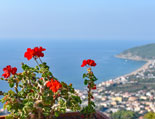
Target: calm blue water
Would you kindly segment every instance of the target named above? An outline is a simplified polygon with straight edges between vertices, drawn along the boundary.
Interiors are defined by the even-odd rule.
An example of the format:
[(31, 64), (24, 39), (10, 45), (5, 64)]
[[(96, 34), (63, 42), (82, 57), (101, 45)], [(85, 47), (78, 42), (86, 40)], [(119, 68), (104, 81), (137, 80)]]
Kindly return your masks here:
[[(83, 60), (84, 59), (89, 59), (87, 58), (93, 59), (96, 61), (97, 65), (93, 70), (95, 74), (98, 79), (97, 83), (111, 79), (131, 72), (142, 66), (145, 62), (139, 61), (133, 61), (129, 60), (126, 62), (125, 60), (116, 58), (113, 56), (121, 52), (126, 49), (136, 46), (145, 44), (149, 43), (153, 43), (153, 41), (130, 41), (108, 40), (75, 40), (77, 41), (71, 40), (49, 40), (51, 39), (45, 40), (38, 40), (34, 39), (22, 40), (13, 40), (15, 39), (7, 40), (1, 39), (0, 42), (0, 52), (1, 56), (0, 61), (0, 74), (3, 74), (2, 69), (7, 65), (15, 66), (18, 68), (18, 72), (22, 71), (20, 63), (23, 62), (33, 66), (35, 66), (35, 62), (32, 60), (28, 61), (24, 57), (24, 53), (28, 47), (32, 48), (36, 46), (42, 46), (47, 49), (45, 52), (45, 56), (42, 60), (47, 62), (51, 69), (51, 70), (56, 78), (57, 77), (59, 80), (64, 81), (68, 83), (72, 83), (74, 87), (80, 89), (84, 88), (82, 76), (83, 73), (86, 72), (86, 68), (82, 68), (80, 67)], [(4, 91), (9, 90), (7, 83), (3, 81), (0, 81), (0, 90)]]

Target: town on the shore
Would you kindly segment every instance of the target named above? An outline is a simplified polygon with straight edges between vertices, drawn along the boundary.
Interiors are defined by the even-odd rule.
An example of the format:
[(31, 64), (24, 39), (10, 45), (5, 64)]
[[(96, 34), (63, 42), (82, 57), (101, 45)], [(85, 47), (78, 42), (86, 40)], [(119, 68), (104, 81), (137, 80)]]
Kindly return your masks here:
[[(130, 110), (136, 112), (142, 116), (148, 112), (153, 111), (151, 112), (155, 112), (155, 66), (155, 60), (149, 60), (148, 62), (139, 69), (134, 72), (131, 73), (123, 76), (121, 76), (115, 79), (106, 81), (101, 83), (97, 85), (97, 90), (96, 90), (93, 92), (94, 100), (97, 109), (98, 109), (108, 116), (109, 116), (113, 113), (118, 112), (116, 111), (124, 109), (126, 110)], [(82, 105), (84, 106), (87, 105), (87, 98), (86, 100), (87, 94), (87, 90), (81, 91), (82, 90), (77, 90), (80, 96), (83, 100), (85, 100)], [(138, 89), (138, 85), (142, 86), (139, 84), (144, 82), (144, 86), (139, 88)], [(146, 86), (148, 85), (146, 84), (150, 85), (149, 83), (151, 83), (152, 88)], [(141, 80), (143, 81), (138, 84), (137, 81), (139, 80)], [(123, 88), (122, 88), (124, 85), (125, 89), (124, 91)], [(154, 82), (149, 82), (149, 80), (151, 80)], [(132, 88), (132, 84), (136, 85), (134, 86)], [(131, 86), (129, 88), (125, 86)], [(130, 90), (131, 87), (131, 92)], [(137, 86), (136, 84), (137, 82)]]

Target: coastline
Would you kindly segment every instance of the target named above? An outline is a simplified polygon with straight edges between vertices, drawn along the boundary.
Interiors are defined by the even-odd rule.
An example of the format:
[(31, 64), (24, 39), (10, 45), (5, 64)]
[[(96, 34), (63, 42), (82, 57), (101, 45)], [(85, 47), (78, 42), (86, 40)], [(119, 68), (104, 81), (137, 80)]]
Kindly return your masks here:
[(119, 54), (120, 55), (115, 55), (116, 58), (124, 59), (128, 60), (141, 61), (146, 61), (147, 62), (151, 59), (145, 59), (138, 56), (132, 56), (129, 52), (127, 55)]
[(131, 55), (131, 57), (124, 55), (116, 55), (115, 57), (122, 59), (130, 60), (139, 61), (145, 61), (146, 63), (139, 68), (134, 71), (124, 75), (120, 76), (115, 79), (117, 79), (121, 77), (125, 77), (124, 78), (128, 77), (132, 75), (135, 75), (139, 72), (143, 70), (147, 70), (150, 64), (151, 65), (152, 64), (154, 60), (144, 59), (138, 56), (134, 56), (132, 57)]
[(127, 74), (122, 75), (117, 77), (111, 80), (101, 82), (101, 83), (98, 84), (101, 85), (105, 83), (106, 84), (107, 83), (111, 83), (112, 80), (115, 82), (120, 82), (124, 81), (124, 79), (128, 78), (130, 76), (135, 75), (142, 71), (147, 70), (149, 67), (154, 61), (155, 60), (144, 59), (140, 57), (136, 56), (138, 57), (131, 57), (127, 56), (127, 57), (123, 55), (119, 56), (121, 55), (116, 55), (115, 57), (117, 58), (129, 60), (140, 61), (145, 61), (146, 63), (139, 68)]
[[(120, 76), (121, 78), (123, 76), (124, 78), (128, 77), (132, 75), (135, 75), (139, 72), (143, 70), (147, 70), (150, 64), (152, 64), (153, 60), (147, 60), (145, 64), (139, 68), (132, 72), (127, 74)], [(143, 60), (138, 60), (141, 61)]]
[(144, 71), (148, 70), (150, 65), (155, 64), (155, 60), (151, 60), (141, 59), (142, 60), (138, 59), (135, 60), (135, 57), (134, 59), (130, 57), (131, 58), (127, 58), (123, 57), (124, 58), (120, 57), (117, 57), (117, 58), (129, 60), (141, 61), (145, 61), (146, 63), (139, 68), (131, 72), (117, 77), (113, 79), (110, 79), (106, 81), (100, 82), (98, 85), (98, 87), (104, 86), (108, 87), (114, 84), (121, 84), (119, 83), (124, 84), (128, 82), (128, 80), (127, 79), (131, 76), (139, 74), (140, 72), (144, 72)]

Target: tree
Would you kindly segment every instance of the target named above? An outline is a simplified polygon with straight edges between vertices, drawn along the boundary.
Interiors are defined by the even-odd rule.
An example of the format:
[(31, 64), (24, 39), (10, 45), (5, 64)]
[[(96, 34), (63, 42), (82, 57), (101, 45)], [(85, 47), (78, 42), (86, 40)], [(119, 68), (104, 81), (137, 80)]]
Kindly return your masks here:
[(114, 119), (135, 119), (139, 116), (136, 115), (138, 114), (132, 111), (122, 110), (120, 110), (116, 112), (111, 115), (111, 118)]
[(148, 113), (144, 115), (144, 119), (155, 119), (155, 113), (153, 112), (148, 112)]

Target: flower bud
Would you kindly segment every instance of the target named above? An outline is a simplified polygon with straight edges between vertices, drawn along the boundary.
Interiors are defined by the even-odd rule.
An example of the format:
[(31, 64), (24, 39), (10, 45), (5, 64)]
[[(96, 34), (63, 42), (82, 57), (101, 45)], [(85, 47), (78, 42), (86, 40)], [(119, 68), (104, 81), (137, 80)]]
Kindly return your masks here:
[(94, 99), (93, 95), (92, 97), (91, 95), (91, 99)]
[(96, 85), (94, 85), (92, 89), (95, 90), (96, 90)]
[(53, 99), (57, 98), (56, 97), (56, 95), (53, 95)]
[(30, 92), (33, 93), (35, 91), (31, 89)]
[(91, 68), (89, 68), (87, 70), (89, 74), (91, 72)]
[(58, 94), (58, 98), (60, 96), (59, 92)]

